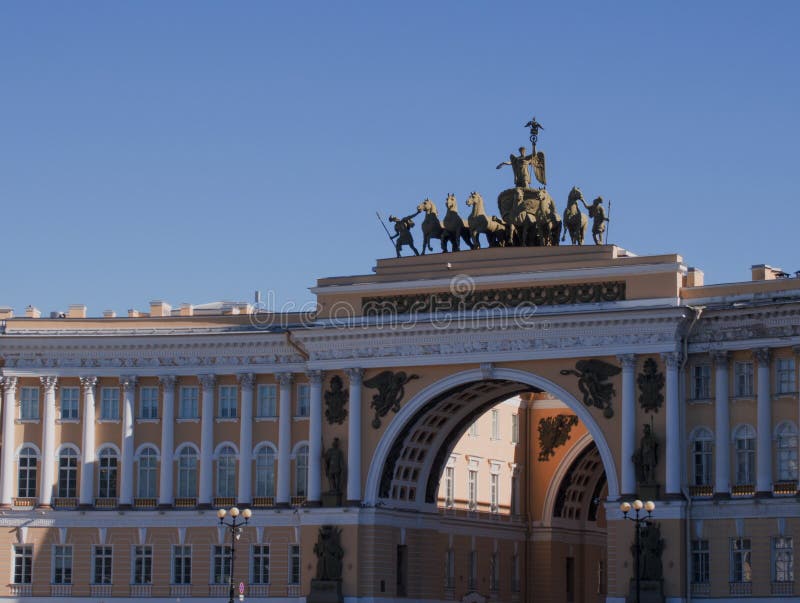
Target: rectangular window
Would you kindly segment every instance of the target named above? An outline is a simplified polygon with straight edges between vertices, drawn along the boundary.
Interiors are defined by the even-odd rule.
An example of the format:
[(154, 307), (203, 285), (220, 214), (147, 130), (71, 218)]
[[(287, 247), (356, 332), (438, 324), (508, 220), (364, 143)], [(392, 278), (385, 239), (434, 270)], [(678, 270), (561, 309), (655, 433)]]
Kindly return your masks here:
[(147, 545), (141, 546), (134, 546), (134, 551), (133, 584), (145, 585), (152, 584), (152, 567), (153, 555), (152, 546)]
[(61, 420), (78, 420), (79, 396), (79, 388), (75, 387), (63, 387), (60, 392), (61, 398)]
[(697, 584), (708, 584), (710, 580), (710, 567), (709, 544), (707, 540), (693, 540), (691, 547), (691, 559), (692, 583)]
[(191, 584), (191, 546), (173, 546), (173, 574), (172, 579), (174, 584)]
[(101, 407), (100, 420), (119, 420), (119, 412), (120, 390), (116, 387), (101, 388)]
[(452, 508), (454, 504), (454, 467), (445, 467), (445, 504), (447, 508)]
[(215, 545), (213, 548), (213, 574), (212, 576), (213, 584), (229, 584), (231, 572), (230, 563), (231, 547), (226, 545), (225, 546)]
[(477, 437), (478, 435), (478, 423), (476, 419), (470, 426), (468, 431), (468, 435), (471, 437)]
[(159, 391), (159, 387), (141, 387), (139, 391), (140, 397), (140, 406), (139, 419), (158, 419)]
[(251, 582), (254, 584), (269, 584), (269, 556), (270, 550), (269, 545), (253, 545), (251, 554), (252, 566)]
[(477, 568), (478, 562), (477, 551), (473, 550), (469, 552), (468, 561), (468, 590), (475, 590), (477, 583)]
[(772, 539), (773, 582), (794, 582), (793, 567), (793, 541), (791, 537), (776, 537)]
[(778, 394), (794, 393), (796, 391), (795, 372), (795, 362), (794, 358), (778, 358), (776, 361), (776, 386)]
[(512, 515), (519, 515), (519, 504), (518, 481), (518, 477), (516, 471), (511, 475), (511, 484), (510, 489), (511, 493), (510, 502), (510, 511)]
[(72, 451), (68, 450), (58, 456), (58, 485), (57, 490), (59, 498), (74, 498), (77, 494), (77, 479), (78, 455)]
[(490, 562), (489, 585), (490, 591), (499, 591), (499, 553), (493, 552), (490, 557)]
[(468, 505), (470, 510), (475, 510), (477, 507), (477, 487), (478, 471), (474, 470), (468, 470)]
[(269, 418), (277, 416), (277, 386), (270, 384), (263, 384), (258, 386), (257, 412), (256, 413), (256, 418)]
[(735, 389), (735, 396), (740, 397), (753, 397), (753, 362), (735, 362), (734, 365)]
[(708, 439), (697, 439), (692, 443), (693, 449), (694, 481), (694, 485), (698, 486), (711, 485), (712, 451), (712, 440)]
[(499, 475), (493, 472), (490, 477), (490, 509), (492, 513), (497, 513), (499, 510)]
[(236, 386), (221, 386), (219, 389), (219, 418), (236, 418), (237, 416), (238, 391)]
[(445, 588), (453, 589), (455, 585), (454, 573), (455, 571), (455, 553), (454, 549), (450, 548), (446, 551), (445, 564)]
[(500, 440), (499, 429), (499, 414), (497, 410), (491, 410), (491, 440)]
[(93, 546), (93, 570), (92, 574), (93, 580), (92, 584), (112, 584), (112, 546)]
[(289, 568), (288, 583), (291, 585), (300, 585), (300, 544), (292, 544), (289, 548)]
[(735, 538), (730, 540), (731, 557), (730, 560), (730, 581), (735, 583), (752, 582), (751, 549), (751, 543), (750, 539), (742, 538)]
[(72, 545), (53, 545), (53, 572), (52, 583), (64, 585), (72, 584)]
[(199, 388), (194, 386), (184, 386), (180, 388), (180, 397), (178, 419), (195, 419), (199, 418), (198, 402), (199, 398)]
[(692, 399), (699, 400), (709, 399), (711, 396), (710, 390), (711, 376), (711, 366), (708, 364), (702, 364), (693, 366), (692, 379)]
[(39, 387), (22, 387), (20, 397), (20, 420), (39, 420)]
[(14, 545), (14, 584), (32, 584), (32, 567), (33, 557), (32, 553), (33, 549), (33, 545)]
[(735, 443), (736, 449), (736, 485), (751, 485), (755, 483), (754, 475), (755, 475), (755, 437), (741, 437), (736, 439)]
[(511, 443), (516, 445), (519, 441), (519, 418), (518, 414), (513, 414), (511, 417), (512, 422), (511, 425)]
[(307, 384), (297, 384), (297, 417), (305, 417), (309, 416), (310, 402), (310, 386)]

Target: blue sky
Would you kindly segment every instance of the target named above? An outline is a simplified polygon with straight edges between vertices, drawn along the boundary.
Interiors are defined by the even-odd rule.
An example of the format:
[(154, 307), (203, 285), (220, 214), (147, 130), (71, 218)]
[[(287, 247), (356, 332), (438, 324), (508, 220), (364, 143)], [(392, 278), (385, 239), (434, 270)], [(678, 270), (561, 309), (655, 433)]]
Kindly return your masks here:
[(796, 248), (799, 213), (796, 189), (800, 95), (800, 3), (715, 1), (535, 3), (443, 2), (192, 2), (5, 2), (0, 5), (0, 303), (22, 312), (29, 303), (47, 312), (83, 302), (94, 316), (106, 309), (146, 308), (151, 298), (177, 303), (251, 299), (254, 290), (274, 291), (278, 306), (311, 300), (308, 290), (319, 277), (370, 272), (376, 258), (394, 255), (374, 212), (407, 214), (426, 196), (441, 206), (448, 192), (455, 192), (463, 215), (468, 192), (478, 190), (492, 207), (498, 191), (512, 186), (511, 170), (493, 167), (528, 140), (523, 125), (534, 113), (545, 128), (538, 143), (548, 158), (548, 188), (562, 210), (570, 187), (612, 200), (610, 240), (639, 254), (676, 252), (706, 272), (706, 282), (748, 280), (750, 264), (769, 263), (790, 271), (800, 269)]

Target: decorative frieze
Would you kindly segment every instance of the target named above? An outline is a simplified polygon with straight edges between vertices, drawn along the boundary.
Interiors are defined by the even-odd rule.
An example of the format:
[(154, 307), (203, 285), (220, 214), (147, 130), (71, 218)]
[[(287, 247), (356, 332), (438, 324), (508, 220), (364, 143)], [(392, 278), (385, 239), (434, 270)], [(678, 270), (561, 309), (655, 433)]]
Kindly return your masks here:
[(453, 291), (433, 293), (362, 298), (362, 312), (367, 316), (377, 316), (419, 314), (433, 314), (443, 312), (485, 310), (525, 307), (625, 301), (626, 297), (626, 284), (623, 280), (611, 282), (550, 285), (519, 288), (474, 290), (465, 292)]

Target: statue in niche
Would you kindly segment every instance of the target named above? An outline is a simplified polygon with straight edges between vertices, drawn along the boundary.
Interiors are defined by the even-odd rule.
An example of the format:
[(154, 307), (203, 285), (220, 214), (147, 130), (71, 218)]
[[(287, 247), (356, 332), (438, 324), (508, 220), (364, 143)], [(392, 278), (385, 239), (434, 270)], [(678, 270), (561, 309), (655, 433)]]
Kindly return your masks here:
[(342, 576), (342, 566), (343, 550), (340, 543), (341, 529), (330, 525), (324, 525), (319, 528), (318, 540), (314, 547), (314, 552), (317, 557), (317, 565), (316, 580), (341, 580)]
[(651, 425), (645, 424), (643, 427), (643, 435), (641, 439), (639, 449), (634, 453), (633, 458), (637, 476), (637, 480), (640, 485), (651, 485), (655, 484), (655, 472), (658, 461), (658, 451), (659, 445), (654, 433)]
[(645, 360), (642, 374), (641, 372), (637, 378), (638, 386), (640, 391), (639, 400), (640, 405), (645, 412), (658, 412), (664, 401), (664, 396), (662, 392), (665, 383), (665, 379), (663, 374), (659, 372), (656, 362), (652, 357)]
[(346, 466), (344, 456), (340, 446), (340, 441), (338, 437), (335, 437), (330, 448), (325, 453), (323, 458), (325, 474), (329, 484), (329, 492), (335, 494), (340, 494), (342, 491), (342, 479), (345, 473)]
[(348, 413), (346, 406), (349, 399), (349, 393), (344, 387), (343, 379), (339, 375), (334, 375), (330, 381), (330, 389), (324, 393), (324, 398), (326, 407), (325, 414), (327, 420), (329, 424), (342, 424), (346, 418)]
[[(663, 572), (662, 555), (664, 548), (664, 541), (661, 537), (660, 528), (656, 523), (647, 520), (640, 529), (640, 548), (639, 565), (638, 570), (640, 579), (644, 581), (660, 581), (663, 577)], [(631, 547), (632, 554), (636, 554), (635, 542)]]

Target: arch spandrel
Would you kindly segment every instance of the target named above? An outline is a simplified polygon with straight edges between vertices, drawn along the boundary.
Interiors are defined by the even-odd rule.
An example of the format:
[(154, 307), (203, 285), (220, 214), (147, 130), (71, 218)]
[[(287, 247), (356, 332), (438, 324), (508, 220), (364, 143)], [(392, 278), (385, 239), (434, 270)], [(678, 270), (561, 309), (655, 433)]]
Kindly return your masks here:
[[(503, 399), (525, 391), (546, 391), (562, 401), (576, 415), (595, 441), (607, 475), (609, 498), (614, 499), (620, 495), (617, 462), (619, 442), (618, 405), (620, 385), (618, 376), (609, 380), (616, 392), (612, 399), (616, 414), (610, 418), (603, 416), (602, 410), (585, 405), (575, 377), (561, 374), (562, 368), (575, 366), (573, 361), (550, 360), (488, 367), (457, 367), (462, 370), (443, 370), (443, 366), (432, 372), (428, 366), (413, 369), (421, 377), (409, 391), (399, 411), (385, 419), (379, 432), (371, 433), (370, 454), (365, 455), (366, 482), (364, 492), (364, 503), (373, 505), (378, 503), (417, 508), (435, 504), (432, 485), (437, 481), (449, 451), (474, 417)], [(448, 404), (452, 413), (445, 421), (443, 410)], [(462, 404), (459, 397), (465, 395), (474, 399)], [(366, 409), (371, 397), (366, 390), (364, 400)], [(443, 423), (436, 422), (441, 415)]]

